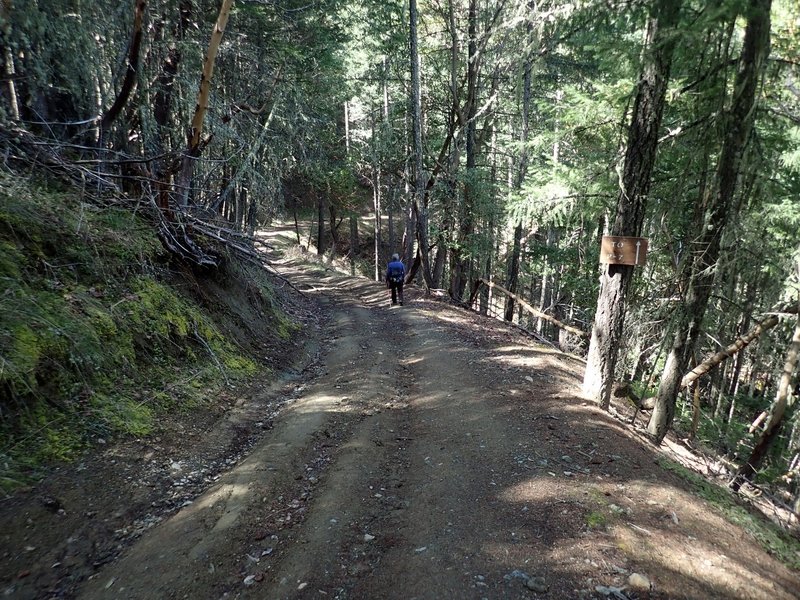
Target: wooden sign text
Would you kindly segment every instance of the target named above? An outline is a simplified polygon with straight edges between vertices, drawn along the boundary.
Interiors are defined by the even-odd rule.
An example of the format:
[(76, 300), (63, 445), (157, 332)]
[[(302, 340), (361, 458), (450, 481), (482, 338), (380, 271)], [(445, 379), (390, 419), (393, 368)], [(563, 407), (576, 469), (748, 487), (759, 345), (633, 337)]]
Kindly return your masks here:
[(609, 264), (613, 264), (636, 265), (640, 266), (645, 264), (648, 245), (648, 239), (640, 237), (610, 236), (603, 236), (601, 244), (600, 263)]

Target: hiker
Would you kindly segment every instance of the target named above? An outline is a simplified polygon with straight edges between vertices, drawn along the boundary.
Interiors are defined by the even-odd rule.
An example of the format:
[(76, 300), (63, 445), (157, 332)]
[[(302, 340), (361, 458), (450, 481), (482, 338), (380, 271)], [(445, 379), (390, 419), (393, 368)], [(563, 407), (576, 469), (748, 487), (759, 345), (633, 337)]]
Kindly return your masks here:
[(396, 253), (392, 255), (392, 259), (388, 264), (386, 274), (387, 287), (391, 290), (392, 305), (396, 305), (399, 297), (399, 304), (403, 306), (403, 286), (405, 274), (405, 268), (403, 264), (400, 260), (399, 254)]

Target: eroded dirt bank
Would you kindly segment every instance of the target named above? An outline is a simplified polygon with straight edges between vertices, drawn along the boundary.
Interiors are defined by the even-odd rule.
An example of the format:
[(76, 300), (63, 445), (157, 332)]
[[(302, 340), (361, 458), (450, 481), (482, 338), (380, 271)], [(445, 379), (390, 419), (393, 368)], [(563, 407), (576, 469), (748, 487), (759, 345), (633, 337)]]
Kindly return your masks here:
[[(281, 267), (320, 307), (317, 356), (302, 374), (244, 399), (240, 426), (253, 435), (245, 450), (226, 453), (230, 468), (196, 488), (167, 519), (119, 541), (119, 549), (93, 564), (85, 558), (94, 551), (64, 528), (58, 554), (41, 554), (42, 528), (60, 529), (58, 512), (22, 507), (18, 519), (27, 520), (27, 545), (32, 567), (2, 584), (10, 597), (132, 598), (404, 598), (795, 598), (800, 588), (800, 579), (686, 490), (682, 482), (658, 466), (654, 450), (607, 415), (582, 402), (577, 394), (581, 364), (553, 350), (533, 344), (502, 325), (410, 294), (405, 307), (389, 308), (386, 292), (377, 284), (287, 262)], [(64, 512), (100, 522), (111, 515), (85, 515), (85, 507), (69, 505)], [(627, 588), (634, 573), (653, 586), (651, 590)], [(146, 516), (139, 513), (117, 517), (135, 524)], [(190, 465), (174, 464), (174, 482)], [(233, 440), (216, 440), (215, 445), (237, 447)], [(121, 482), (116, 494), (134, 493)], [(3, 549), (25, 555), (26, 547)]]

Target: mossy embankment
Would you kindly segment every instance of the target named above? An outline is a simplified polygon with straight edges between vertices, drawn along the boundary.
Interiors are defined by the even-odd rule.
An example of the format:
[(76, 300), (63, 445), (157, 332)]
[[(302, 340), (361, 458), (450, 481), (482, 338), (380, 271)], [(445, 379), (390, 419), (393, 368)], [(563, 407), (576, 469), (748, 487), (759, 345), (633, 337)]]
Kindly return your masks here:
[(130, 207), (102, 206), (81, 200), (79, 191), (0, 173), (0, 488), (13, 488), (53, 461), (72, 458), (98, 441), (119, 435), (147, 435), (157, 427), (160, 417), (180, 411), (201, 410), (215, 399), (220, 388), (266, 373), (276, 357), (286, 355), (295, 326), (282, 310), (282, 303), (262, 268), (240, 264), (229, 257), (222, 268), (200, 275), (169, 257), (157, 238), (154, 225)]

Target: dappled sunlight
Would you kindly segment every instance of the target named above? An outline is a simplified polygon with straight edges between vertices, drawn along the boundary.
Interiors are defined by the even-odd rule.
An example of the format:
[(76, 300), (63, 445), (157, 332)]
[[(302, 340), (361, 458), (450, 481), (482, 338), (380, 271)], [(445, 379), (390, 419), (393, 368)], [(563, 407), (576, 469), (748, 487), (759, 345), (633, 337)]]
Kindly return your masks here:
[[(581, 491), (585, 483), (568, 482), (566, 477), (560, 477), (547, 474), (528, 478), (507, 487), (497, 495), (505, 502), (524, 505), (553, 501), (562, 501), (567, 497), (582, 495), (586, 492)], [(577, 488), (569, 491), (570, 486)], [(564, 492), (569, 492), (566, 496)]]
[(431, 408), (436, 407), (444, 403), (452, 402), (454, 399), (459, 400), (459, 403), (463, 403), (463, 399), (459, 399), (457, 396), (457, 391), (450, 393), (445, 391), (436, 394), (418, 395), (414, 396), (408, 399), (416, 406), (422, 408)]
[(334, 412), (339, 401), (339, 398), (322, 394), (307, 395), (301, 400), (291, 405), (287, 410), (295, 413), (304, 414), (322, 412)]
[(533, 356), (524, 356), (517, 353), (513, 354), (487, 356), (488, 360), (506, 365), (528, 369), (533, 368), (537, 368), (541, 366), (541, 359)]
[(518, 354), (522, 353), (560, 357), (564, 357), (564, 353), (557, 349), (544, 345), (531, 346), (515, 345), (504, 345), (491, 348), (493, 352), (500, 353)]
[(444, 321), (448, 323), (455, 324), (460, 326), (464, 324), (464, 318), (459, 315), (453, 315), (441, 313), (436, 313), (434, 317), (438, 320)]
[(403, 365), (407, 366), (419, 364), (425, 360), (425, 358), (421, 356), (413, 356), (405, 358), (398, 362)]
[[(503, 489), (498, 495), (499, 499), (521, 511), (558, 516), (584, 532), (581, 537), (568, 536), (553, 544), (543, 559), (565, 573), (572, 570), (579, 575), (581, 564), (572, 564), (575, 556), (586, 556), (584, 545), (603, 546), (613, 551), (605, 556), (622, 564), (632, 564), (649, 575), (657, 589), (671, 597), (680, 597), (687, 589), (668, 589), (669, 581), (694, 581), (701, 588), (712, 588), (723, 592), (726, 598), (791, 598), (792, 583), (771, 570), (766, 561), (762, 562), (747, 544), (740, 544), (739, 533), (731, 529), (713, 506), (698, 512), (696, 499), (686, 491), (664, 482), (643, 480), (627, 480), (563, 476), (558, 468), (552, 466), (552, 472), (528, 477)], [(513, 552), (519, 553), (519, 544), (527, 539), (535, 540), (537, 529), (526, 531), (521, 527), (513, 544), (487, 541), (482, 548), (487, 555), (501, 559)], [(658, 575), (668, 573), (663, 582)], [(539, 467), (546, 472), (551, 466)]]
[[(646, 534), (629, 526), (617, 525), (609, 529), (609, 535), (615, 540), (615, 545), (632, 558), (650, 563), (649, 568), (654, 572), (669, 571), (690, 579), (701, 580), (719, 590), (727, 590), (726, 597), (735, 598), (772, 598), (776, 597), (773, 587), (768, 578), (773, 575), (761, 572), (760, 576), (753, 576), (758, 566), (751, 563), (745, 564), (740, 560), (730, 557), (736, 550), (724, 554), (714, 543), (660, 529)], [(759, 580), (763, 582), (760, 596), (753, 596), (753, 587)], [(745, 597), (740, 593), (744, 587), (747, 591)], [(681, 590), (670, 590), (675, 594)]]
[(245, 469), (240, 466), (233, 472), (238, 475), (243, 475), (248, 472), (251, 477), (247, 478), (246, 482), (238, 483), (223, 484), (216, 488), (213, 488), (176, 514), (173, 519), (189, 518), (195, 513), (201, 510), (209, 509), (219, 502), (225, 502), (246, 496), (250, 490), (249, 481), (254, 473), (260, 470), (254, 464)]

